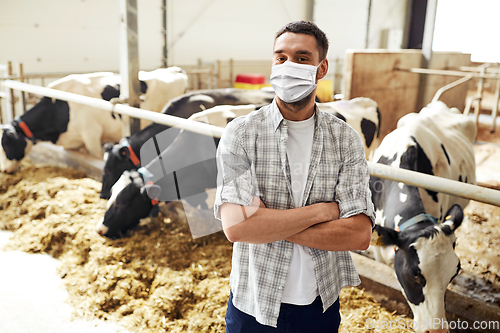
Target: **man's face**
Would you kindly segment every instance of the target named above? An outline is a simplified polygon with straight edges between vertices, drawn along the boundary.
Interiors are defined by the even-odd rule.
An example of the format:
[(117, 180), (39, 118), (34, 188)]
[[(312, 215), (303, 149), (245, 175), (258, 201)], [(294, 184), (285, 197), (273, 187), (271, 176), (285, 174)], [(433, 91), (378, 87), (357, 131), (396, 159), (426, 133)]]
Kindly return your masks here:
[(287, 61), (303, 64), (318, 66), (320, 62), (319, 57), (319, 53), (315, 37), (306, 34), (286, 32), (280, 36), (275, 40), (274, 49), (273, 60), (272, 64), (275, 65), (281, 64)]

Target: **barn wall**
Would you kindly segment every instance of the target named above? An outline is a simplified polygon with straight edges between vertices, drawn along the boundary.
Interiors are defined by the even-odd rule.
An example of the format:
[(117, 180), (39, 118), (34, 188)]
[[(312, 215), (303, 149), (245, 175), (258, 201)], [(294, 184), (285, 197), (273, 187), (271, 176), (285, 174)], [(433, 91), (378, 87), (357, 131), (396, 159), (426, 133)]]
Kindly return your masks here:
[[(461, 66), (470, 66), (471, 62), (470, 59), (471, 55), (455, 52), (433, 52), (429, 67), (432, 69), (457, 69)], [(469, 88), (474, 86), (473, 81), (469, 81), (447, 91), (439, 99), (450, 107), (456, 107), (463, 112), (465, 105), (465, 98)], [(429, 75), (426, 86), (424, 96), (424, 105), (428, 104), (431, 101), (438, 89), (461, 78), (456, 76)]]
[(407, 113), (419, 111), (416, 109), (419, 87), (419, 75), (395, 70), (395, 68), (407, 68), (420, 67), (422, 59), (422, 54), (420, 50), (404, 50), (398, 51), (376, 50), (351, 50), (346, 52), (344, 74), (344, 99), (351, 99), (357, 97), (369, 97), (377, 102), (381, 113), (381, 124), (380, 129), (382, 137), (396, 128), (398, 119)]
[[(88, 72), (105, 70), (118, 71), (119, 0), (0, 0), (1, 7), (0, 14), (0, 64), (9, 60), (24, 63), (25, 73)], [(306, 0), (167, 0), (168, 65), (195, 65), (200, 58), (205, 62), (220, 60), (262, 61), (270, 59), (274, 34), (278, 29), (289, 21), (305, 19)], [(331, 41), (329, 59), (343, 58), (345, 49), (352, 48), (357, 49), (365, 47), (369, 0), (315, 0), (314, 20), (327, 34)], [(139, 56), (141, 69), (153, 69), (161, 66), (163, 53), (161, 0), (138, 0), (139, 30)], [(395, 0), (372, 0), (372, 13), (370, 23), (370, 47), (379, 47), (379, 39), (384, 29), (403, 27), (405, 1)]]
[[(88, 72), (108, 70), (118, 71), (119, 65), (119, 4), (117, 0), (49, 0), (43, 1), (21, 0), (0, 0), (0, 63), (8, 61), (23, 62), (25, 73), (82, 72)], [(161, 0), (138, 0), (140, 67), (150, 69), (159, 67), (161, 63)]]

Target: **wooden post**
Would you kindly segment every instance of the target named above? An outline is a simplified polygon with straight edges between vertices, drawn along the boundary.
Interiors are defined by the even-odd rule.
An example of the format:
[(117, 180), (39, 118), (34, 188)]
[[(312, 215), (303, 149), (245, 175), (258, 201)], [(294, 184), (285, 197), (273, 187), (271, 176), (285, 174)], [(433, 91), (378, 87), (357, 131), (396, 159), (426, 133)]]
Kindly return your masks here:
[[(140, 107), (140, 101), (139, 97), (141, 93), (140, 84), (138, 77), (139, 67), (138, 47), (137, 0), (120, 0), (120, 70), (121, 80), (120, 99), (128, 100), (129, 105), (135, 107)], [(140, 120), (122, 116), (123, 125), (122, 130), (123, 136), (128, 136), (140, 130)]]
[[(500, 79), (496, 79), (496, 87), (495, 92), (494, 103), (492, 111), (492, 122), (491, 133), (495, 132), (496, 124), (496, 119), (498, 111), (498, 106), (500, 99)], [(500, 63), (497, 63), (496, 69), (500, 68)]]
[(233, 60), (234, 59), (230, 58), (229, 63), (229, 78), (230, 88), (234, 87), (233, 77), (233, 73), (234, 65)]
[(219, 89), (220, 87), (221, 70), (221, 61), (219, 60), (217, 60), (217, 64), (216, 81), (216, 88)]
[(197, 68), (198, 70), (196, 75), (197, 81), (196, 79), (197, 84), (196, 85), (196, 89), (198, 90), (202, 89), (201, 86), (201, 75), (199, 69), (201, 69), (202, 62), (201, 58), (198, 58), (197, 61)]
[[(21, 99), (22, 113), (23, 115), (26, 111), (26, 96), (24, 91), (21, 91)], [(19, 72), (20, 82), (25, 82), (24, 74), (23, 65), (22, 63), (19, 63)]]
[[(474, 109), (476, 125), (478, 122), (478, 118), (481, 111), (481, 103), (483, 95), (484, 80), (485, 79), (481, 77), (478, 82), (477, 95), (479, 97), (474, 103)], [(481, 75), (484, 75), (486, 72), (486, 66), (482, 66), (480, 72)]]
[[(8, 104), (10, 105), (10, 111), (8, 106), (7, 108), (7, 122), (11, 122), (15, 116), (16, 112), (15, 111), (15, 105), (16, 101), (15, 99), (14, 90), (13, 89), (9, 89), (9, 93), (8, 95), (10, 100)], [(8, 61), (8, 76), (11, 77), (13, 76), (13, 72), (12, 63), (11, 61)]]

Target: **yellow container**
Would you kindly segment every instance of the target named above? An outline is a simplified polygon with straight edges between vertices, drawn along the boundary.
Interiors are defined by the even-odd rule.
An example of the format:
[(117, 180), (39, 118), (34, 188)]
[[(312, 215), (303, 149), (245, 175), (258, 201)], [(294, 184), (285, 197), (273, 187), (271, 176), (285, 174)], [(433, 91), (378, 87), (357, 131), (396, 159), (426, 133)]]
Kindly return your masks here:
[(316, 93), (316, 95), (320, 101), (321, 103), (329, 102), (333, 101), (333, 81), (331, 80), (320, 80), (319, 82), (318, 80), (318, 85)]

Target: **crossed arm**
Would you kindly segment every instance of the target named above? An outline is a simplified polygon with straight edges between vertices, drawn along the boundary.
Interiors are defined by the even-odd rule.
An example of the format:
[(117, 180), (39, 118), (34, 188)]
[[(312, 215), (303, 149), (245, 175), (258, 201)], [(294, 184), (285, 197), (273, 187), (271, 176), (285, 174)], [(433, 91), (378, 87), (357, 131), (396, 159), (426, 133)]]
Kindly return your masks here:
[(270, 209), (265, 207), (261, 200), (254, 196), (251, 206), (242, 206), (231, 203), (224, 203), (221, 207), (221, 219), (226, 236), (231, 242), (268, 243), (285, 239), (294, 243), (313, 248), (330, 251), (365, 250), (369, 245), (371, 234), (371, 219), (363, 213), (344, 219), (339, 219), (339, 210), (337, 202), (319, 203), (303, 207), (285, 210)]

